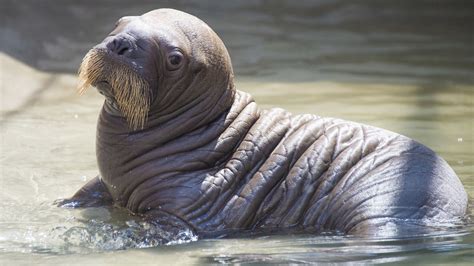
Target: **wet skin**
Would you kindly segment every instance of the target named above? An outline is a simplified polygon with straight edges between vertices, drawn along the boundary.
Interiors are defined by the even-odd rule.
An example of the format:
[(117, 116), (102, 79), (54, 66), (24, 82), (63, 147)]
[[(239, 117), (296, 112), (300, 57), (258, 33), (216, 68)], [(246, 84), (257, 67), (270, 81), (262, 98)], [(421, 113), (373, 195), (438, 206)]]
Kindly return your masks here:
[(447, 163), (430, 149), (415, 141), (395, 133), (362, 124), (312, 115), (294, 115), (282, 109), (261, 110), (249, 95), (234, 88), (232, 66), (226, 49), (219, 37), (204, 23), (191, 15), (171, 9), (158, 9), (140, 16), (122, 18), (108, 37), (94, 48), (100, 49), (113, 59), (129, 66), (148, 82), (151, 102), (145, 127), (136, 130), (131, 129), (115, 100), (113, 91), (106, 80), (93, 84), (106, 98), (98, 120), (96, 150), (100, 175), (90, 182), (70, 199), (64, 200), (60, 205), (78, 207), (113, 205), (128, 209), (131, 213), (142, 215), (150, 220), (192, 230), (199, 234), (242, 230), (291, 229), (315, 232), (336, 231), (353, 234), (387, 234), (427, 228), (433, 224), (462, 218), (467, 209), (467, 195), (459, 179)]

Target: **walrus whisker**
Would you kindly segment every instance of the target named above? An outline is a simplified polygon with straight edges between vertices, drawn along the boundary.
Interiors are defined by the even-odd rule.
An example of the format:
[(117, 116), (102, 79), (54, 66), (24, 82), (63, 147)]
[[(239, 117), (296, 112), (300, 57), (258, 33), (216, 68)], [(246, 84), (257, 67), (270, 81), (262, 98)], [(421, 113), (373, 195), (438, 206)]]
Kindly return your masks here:
[(102, 81), (107, 81), (111, 87), (120, 110), (127, 121), (131, 129), (135, 130), (144, 128), (147, 118), (150, 105), (150, 99), (149, 86), (147, 81), (141, 77), (138, 73), (128, 66), (117, 60), (110, 59), (105, 52), (96, 49), (92, 49), (87, 53), (82, 62), (78, 72), (80, 82), (77, 88), (81, 96), (90, 86)]

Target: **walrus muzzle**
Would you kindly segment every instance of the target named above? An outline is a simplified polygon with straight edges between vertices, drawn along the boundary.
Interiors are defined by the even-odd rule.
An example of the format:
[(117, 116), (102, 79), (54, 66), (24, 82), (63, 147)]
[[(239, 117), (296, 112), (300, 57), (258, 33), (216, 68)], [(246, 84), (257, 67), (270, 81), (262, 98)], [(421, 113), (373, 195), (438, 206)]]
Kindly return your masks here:
[(104, 51), (100, 49), (93, 48), (84, 57), (78, 72), (80, 82), (78, 86), (78, 90), (80, 94), (84, 93), (90, 85), (95, 86), (101, 82), (105, 82), (109, 84), (113, 95), (113, 99), (117, 104), (122, 114), (127, 121), (130, 129), (134, 130), (143, 129), (147, 120), (151, 99), (151, 93), (149, 83), (135, 70), (125, 63)]

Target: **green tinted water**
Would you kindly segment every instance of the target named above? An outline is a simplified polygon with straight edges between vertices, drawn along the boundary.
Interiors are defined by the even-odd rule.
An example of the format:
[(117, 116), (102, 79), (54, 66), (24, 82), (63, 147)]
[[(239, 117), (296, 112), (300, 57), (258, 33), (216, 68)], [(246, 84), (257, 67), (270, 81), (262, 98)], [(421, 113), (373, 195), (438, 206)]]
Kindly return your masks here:
[[(91, 91), (79, 98), (73, 90), (77, 79), (72, 75), (86, 50), (104, 37), (118, 17), (125, 14), (137, 14), (161, 6), (157, 1), (115, 2), (58, 3), (53, 1), (31, 2), (2, 1), (2, 14), (6, 26), (1, 28), (1, 74), (0, 216), (0, 264), (147, 264), (269, 262), (355, 262), (378, 263), (471, 263), (473, 259), (474, 227), (470, 222), (464, 227), (448, 228), (430, 235), (401, 239), (363, 239), (352, 237), (328, 235), (292, 235), (249, 237), (238, 239), (205, 240), (184, 244), (143, 248), (152, 245), (143, 234), (144, 225), (124, 213), (99, 208), (85, 211), (59, 209), (51, 205), (54, 200), (72, 195), (80, 186), (97, 174), (94, 149), (95, 123), (102, 100), (98, 93)], [(382, 127), (414, 138), (435, 150), (449, 162), (461, 179), (471, 198), (474, 194), (474, 82), (472, 75), (474, 67), (472, 35), (472, 7), (462, 1), (447, 1), (443, 4), (419, 1), (402, 4), (376, 1), (354, 2), (331, 1), (288, 3), (282, 1), (249, 3), (240, 1), (222, 4), (188, 1), (172, 5), (198, 15), (215, 28), (229, 48), (235, 68), (238, 88), (251, 93), (262, 107), (281, 107), (296, 113), (310, 113), (347, 119)]]

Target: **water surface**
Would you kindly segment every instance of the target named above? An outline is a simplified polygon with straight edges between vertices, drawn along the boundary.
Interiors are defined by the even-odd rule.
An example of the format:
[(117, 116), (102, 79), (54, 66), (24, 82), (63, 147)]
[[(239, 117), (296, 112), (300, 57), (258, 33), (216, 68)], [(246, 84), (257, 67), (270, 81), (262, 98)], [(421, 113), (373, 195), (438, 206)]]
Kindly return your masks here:
[(95, 125), (102, 98), (93, 89), (80, 98), (73, 90), (76, 80), (74, 74), (81, 58), (90, 47), (103, 39), (118, 18), (123, 15), (139, 14), (157, 7), (170, 6), (188, 11), (204, 19), (220, 34), (230, 51), (236, 72), (238, 89), (250, 92), (263, 109), (278, 106), (296, 113), (311, 113), (357, 121), (389, 129), (416, 139), (438, 152), (457, 172), (470, 196), (474, 195), (474, 61), (472, 27), (473, 23), (473, 5), (467, 1), (383, 1), (298, 1), (234, 1), (225, 3), (194, 1), (165, 2), (153, 1), (60, 1), (2, 1), (0, 13), (5, 22), (0, 29), (1, 94), (0, 197), (0, 264), (71, 264), (222, 263), (355, 262), (378, 263), (472, 263), (474, 256), (474, 225), (444, 227), (434, 230), (432, 234), (400, 239), (369, 239), (338, 235), (278, 235), (196, 241), (192, 235), (184, 234), (167, 246), (153, 238), (153, 232), (141, 221), (118, 210), (95, 208), (84, 211), (55, 208), (52, 204), (56, 199), (68, 197), (97, 174), (94, 147)]

